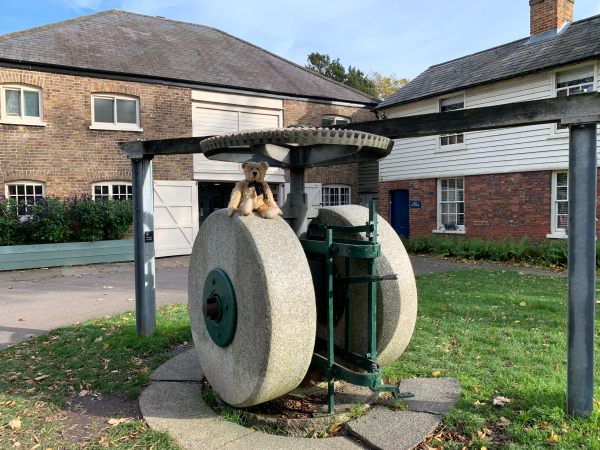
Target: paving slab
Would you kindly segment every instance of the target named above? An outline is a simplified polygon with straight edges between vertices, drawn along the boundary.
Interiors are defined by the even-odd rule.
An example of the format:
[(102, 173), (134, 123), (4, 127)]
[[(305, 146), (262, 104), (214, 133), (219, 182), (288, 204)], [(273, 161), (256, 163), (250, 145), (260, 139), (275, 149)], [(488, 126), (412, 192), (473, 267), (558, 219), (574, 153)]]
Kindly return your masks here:
[(407, 404), (410, 411), (431, 413), (432, 414), (443, 414), (454, 405), (460, 396), (460, 385), (457, 379), (451, 378), (413, 378), (411, 379), (403, 379), (400, 383), (400, 390), (411, 392), (415, 395), (411, 398), (403, 399), (403, 402)]
[(354, 421), (349, 422), (346, 426), (350, 433), (371, 448), (386, 450), (395, 450), (412, 449), (421, 442), (436, 429), (441, 420), (441, 416), (427, 413), (407, 411), (395, 411), (385, 407), (377, 406), (371, 410), (365, 415)]
[(264, 450), (270, 449), (293, 450), (335, 450), (358, 449), (363, 449), (368, 448), (363, 445), (346, 437), (337, 437), (320, 439), (318, 438), (299, 438), (271, 435), (256, 431), (230, 443), (221, 448), (228, 450), (247, 450), (251, 449)]
[(210, 450), (220, 448), (253, 432), (242, 426), (229, 422), (221, 420), (216, 414), (203, 400), (201, 396), (201, 385), (197, 383), (169, 382), (153, 382), (142, 393), (139, 401), (140, 409), (145, 420), (152, 429), (168, 432), (183, 448), (191, 450)]
[(197, 354), (194, 348), (192, 348), (174, 357), (162, 365), (153, 372), (150, 377), (151, 381), (193, 381), (198, 382), (202, 381), (204, 377)]

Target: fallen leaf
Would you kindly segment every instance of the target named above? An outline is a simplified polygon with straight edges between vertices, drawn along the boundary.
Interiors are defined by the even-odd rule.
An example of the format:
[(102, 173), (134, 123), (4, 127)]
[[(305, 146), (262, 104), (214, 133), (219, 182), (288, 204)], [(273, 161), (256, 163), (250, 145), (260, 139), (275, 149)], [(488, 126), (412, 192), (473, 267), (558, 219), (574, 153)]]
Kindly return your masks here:
[(129, 321), (130, 320), (129, 317), (123, 317), (123, 319), (121, 320), (125, 321)]
[(49, 377), (49, 375), (43, 375), (39, 376), (33, 379), (36, 381), (38, 381), (38, 382), (43, 380)]
[(18, 321), (25, 321), (25, 318), (24, 317), (20, 317), (19, 316)]
[(548, 423), (544, 421), (543, 421), (538, 424), (538, 428), (543, 429), (550, 429), (551, 427), (552, 426)]
[(506, 404), (511, 403), (512, 400), (509, 398), (501, 396), (500, 396), (493, 398), (493, 405), (496, 406), (503, 406)]
[(551, 432), (551, 434), (547, 441), (552, 444), (557, 443), (559, 439), (558, 435), (557, 435), (553, 432)]
[(523, 307), (527, 305), (528, 304), (524, 301), (521, 301), (519, 304), (519, 306)]
[(14, 430), (18, 430), (21, 428), (22, 424), (22, 423), (19, 416), (17, 418), (10, 421), (9, 423), (9, 427)]
[(108, 447), (109, 443), (108, 444), (108, 440), (106, 436), (101, 436), (98, 442), (102, 447)]
[(103, 339), (103, 337), (101, 336), (97, 338), (94, 341), (94, 343), (98, 343), (102, 341)]
[(86, 389), (79, 391), (79, 396), (81, 397), (85, 397), (89, 392), (89, 390), (84, 390)]
[(439, 377), (441, 375), (441, 371), (439, 370), (436, 370), (432, 371), (431, 375), (434, 377)]
[(110, 344), (108, 343), (104, 343), (103, 348), (105, 350), (109, 348), (110, 346)]
[(15, 405), (16, 403), (17, 402), (13, 400), (9, 400), (9, 401), (4, 402), (4, 405), (8, 407), (11, 407)]
[(120, 419), (114, 418), (112, 418), (108, 420), (107, 423), (112, 426), (115, 426), (127, 421), (129, 419), (125, 418), (118, 418)]
[(511, 424), (512, 422), (508, 419), (502, 416), (499, 420), (501, 426), (507, 426)]

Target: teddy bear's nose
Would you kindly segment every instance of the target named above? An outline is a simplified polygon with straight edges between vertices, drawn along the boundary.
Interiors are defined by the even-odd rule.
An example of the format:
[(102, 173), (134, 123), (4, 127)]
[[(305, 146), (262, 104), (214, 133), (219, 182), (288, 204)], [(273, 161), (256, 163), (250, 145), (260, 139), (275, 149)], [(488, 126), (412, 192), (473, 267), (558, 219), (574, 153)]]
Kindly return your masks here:
[(257, 172), (253, 172), (253, 175), (256, 176), (257, 174)]

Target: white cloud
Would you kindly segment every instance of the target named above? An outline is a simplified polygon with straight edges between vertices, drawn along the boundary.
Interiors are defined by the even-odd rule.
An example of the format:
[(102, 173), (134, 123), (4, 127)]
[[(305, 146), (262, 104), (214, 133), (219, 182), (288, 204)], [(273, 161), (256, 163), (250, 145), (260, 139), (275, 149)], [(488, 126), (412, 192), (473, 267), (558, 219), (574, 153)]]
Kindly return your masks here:
[(96, 10), (100, 9), (103, 3), (103, 0), (60, 0), (61, 3), (68, 8), (76, 11), (81, 12), (85, 10)]

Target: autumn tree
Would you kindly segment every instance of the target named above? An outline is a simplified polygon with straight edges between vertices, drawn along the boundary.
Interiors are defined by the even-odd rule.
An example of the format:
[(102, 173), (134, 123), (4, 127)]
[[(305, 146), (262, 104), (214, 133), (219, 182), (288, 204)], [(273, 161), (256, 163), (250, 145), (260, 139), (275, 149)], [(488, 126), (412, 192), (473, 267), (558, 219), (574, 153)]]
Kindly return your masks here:
[(356, 67), (349, 66), (347, 70), (338, 58), (333, 59), (327, 54), (323, 54), (314, 52), (308, 55), (307, 62), (305, 67), (324, 76), (358, 90), (377, 99), (382, 100), (390, 96), (409, 82), (406, 78), (399, 78), (394, 74), (387, 76), (375, 71), (371, 75), (367, 75)]

